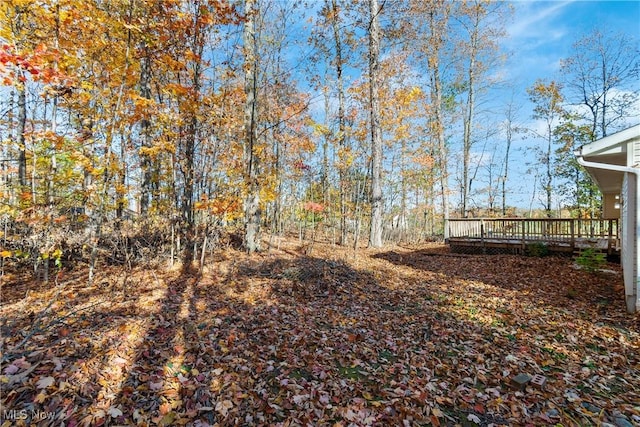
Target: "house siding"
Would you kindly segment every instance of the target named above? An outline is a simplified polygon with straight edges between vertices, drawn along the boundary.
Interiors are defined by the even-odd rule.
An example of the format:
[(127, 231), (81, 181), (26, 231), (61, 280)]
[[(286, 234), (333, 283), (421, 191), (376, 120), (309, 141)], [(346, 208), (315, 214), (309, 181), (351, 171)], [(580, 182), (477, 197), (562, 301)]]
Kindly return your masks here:
[(630, 313), (636, 311), (636, 305), (638, 282), (638, 267), (636, 262), (637, 258), (636, 214), (637, 178), (635, 174), (626, 173), (623, 180), (622, 191), (623, 198), (621, 208), (622, 228), (621, 232), (622, 244), (622, 264), (625, 287), (625, 297), (627, 309)]
[(585, 167), (598, 185), (605, 196), (603, 214), (608, 217), (615, 216), (615, 193), (620, 191), (621, 254), (624, 280), (626, 309), (629, 313), (640, 312), (640, 215), (638, 205), (640, 201), (640, 123), (627, 129), (605, 137), (584, 146), (576, 153), (579, 163)]

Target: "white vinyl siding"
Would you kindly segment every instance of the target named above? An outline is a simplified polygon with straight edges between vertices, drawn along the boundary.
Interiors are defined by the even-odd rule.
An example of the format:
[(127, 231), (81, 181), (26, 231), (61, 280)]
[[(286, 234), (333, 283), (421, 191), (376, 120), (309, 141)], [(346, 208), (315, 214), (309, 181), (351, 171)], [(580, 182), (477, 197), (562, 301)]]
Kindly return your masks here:
[(625, 287), (625, 296), (627, 307), (632, 309), (635, 307), (638, 282), (638, 274), (636, 262), (637, 256), (636, 219), (636, 175), (625, 172), (621, 193), (623, 198), (621, 206), (621, 227), (622, 251), (621, 256)]
[(633, 166), (635, 167), (639, 165), (640, 165), (640, 140), (636, 139), (632, 143), (630, 148), (632, 152), (631, 155), (631, 164), (628, 166)]

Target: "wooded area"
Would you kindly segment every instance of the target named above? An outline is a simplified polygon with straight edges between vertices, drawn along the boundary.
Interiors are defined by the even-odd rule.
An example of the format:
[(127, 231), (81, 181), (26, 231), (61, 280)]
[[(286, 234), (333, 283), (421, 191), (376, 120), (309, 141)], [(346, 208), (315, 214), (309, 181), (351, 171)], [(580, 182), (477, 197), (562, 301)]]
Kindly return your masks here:
[[(593, 425), (627, 427), (640, 422), (640, 334), (637, 317), (620, 309), (623, 281), (620, 266), (598, 258), (597, 268), (578, 268), (570, 257), (459, 255), (441, 243), (451, 231), (466, 238), (519, 238), (559, 235), (576, 247), (576, 236), (614, 240), (618, 219), (601, 218), (601, 195), (573, 154), (574, 149), (627, 126), (637, 116), (639, 64), (638, 44), (634, 36), (596, 29), (580, 35), (556, 76), (542, 76), (524, 93), (534, 113), (521, 116), (522, 103), (494, 95), (509, 85), (500, 73), (512, 4), (498, 1), (400, 0), (1, 0), (0, 5), (0, 334), (0, 425), (282, 426), (305, 425)], [(523, 179), (533, 183), (526, 207), (512, 200)], [(516, 151), (514, 143), (525, 136), (538, 144), (528, 152)], [(527, 176), (513, 176), (513, 161), (527, 162)]]
[[(543, 131), (524, 128), (516, 112), (520, 107), (511, 103), (486, 110), (484, 106), (502, 82), (494, 77), (503, 56), (500, 47), (510, 15), (509, 3), (476, 1), (288, 2), (261, 0), (243, 2), (131, 0), (97, 1), (52, 0), (38, 3), (16, 0), (2, 2), (1, 62), (3, 81), (0, 127), (2, 141), (1, 178), (4, 257), (27, 257), (44, 262), (82, 251), (94, 261), (99, 251), (111, 252), (114, 258), (127, 259), (143, 248), (171, 257), (195, 260), (203, 247), (215, 248), (222, 233), (238, 231), (248, 252), (259, 250), (261, 237), (291, 232), (314, 236), (318, 226), (337, 243), (357, 247), (361, 235), (368, 235), (369, 246), (378, 247), (386, 240), (411, 241), (441, 239), (445, 233), (444, 217), (536, 215), (599, 218), (601, 200), (597, 189), (573, 157), (574, 148), (626, 125), (637, 100), (638, 55), (632, 36), (594, 31), (576, 40), (574, 54), (562, 63), (562, 81), (541, 79), (529, 89), (535, 119), (545, 123)], [(527, 133), (543, 142), (532, 155), (531, 171), (536, 181), (529, 208), (509, 205), (510, 185), (516, 185), (508, 173), (514, 135)]]

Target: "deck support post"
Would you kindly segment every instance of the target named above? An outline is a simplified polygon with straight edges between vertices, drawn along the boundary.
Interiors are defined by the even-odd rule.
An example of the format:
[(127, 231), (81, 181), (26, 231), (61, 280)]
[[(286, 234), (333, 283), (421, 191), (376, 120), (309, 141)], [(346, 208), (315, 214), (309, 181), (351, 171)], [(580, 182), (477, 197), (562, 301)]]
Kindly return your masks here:
[(612, 254), (612, 250), (613, 230), (613, 220), (609, 218), (608, 223), (608, 235), (607, 250), (607, 254), (610, 255)]

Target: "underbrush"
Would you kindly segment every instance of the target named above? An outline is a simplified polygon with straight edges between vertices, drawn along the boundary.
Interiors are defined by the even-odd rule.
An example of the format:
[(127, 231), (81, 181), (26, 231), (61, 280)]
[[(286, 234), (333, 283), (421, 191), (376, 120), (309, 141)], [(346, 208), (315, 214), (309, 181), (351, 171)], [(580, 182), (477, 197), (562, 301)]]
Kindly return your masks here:
[[(354, 249), (318, 242), (310, 255), (304, 242), (290, 238), (273, 238), (262, 253), (249, 255), (238, 249), (220, 246), (205, 255), (201, 268), (188, 270), (164, 262), (115, 265), (103, 258), (92, 285), (88, 284), (88, 267), (80, 262), (73, 270), (62, 269), (52, 285), (32, 278), (29, 271), (16, 270), (3, 278), (1, 311), (2, 353), (0, 403), (5, 411), (38, 410), (67, 425), (313, 425), (550, 425), (583, 426), (640, 421), (638, 402), (640, 341), (639, 318), (625, 314), (619, 266), (611, 265), (612, 272), (595, 275), (575, 268), (567, 257), (530, 257), (450, 254), (445, 245), (391, 246), (376, 250)], [(513, 389), (511, 379), (519, 374), (545, 376), (546, 386)], [(30, 417), (24, 424), (39, 424)]]

